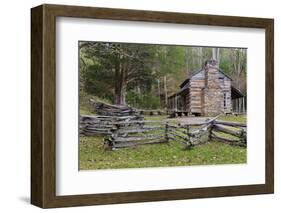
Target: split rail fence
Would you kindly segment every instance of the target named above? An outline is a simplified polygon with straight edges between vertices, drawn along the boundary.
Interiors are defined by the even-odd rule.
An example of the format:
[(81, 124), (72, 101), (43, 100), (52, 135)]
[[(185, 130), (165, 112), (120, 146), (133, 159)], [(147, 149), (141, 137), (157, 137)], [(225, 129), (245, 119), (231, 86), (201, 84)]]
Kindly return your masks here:
[(167, 143), (169, 140), (167, 133), (167, 129), (165, 123), (158, 121), (148, 121), (137, 121), (121, 122), (117, 122), (113, 123), (114, 128), (111, 129), (111, 135), (105, 138), (105, 143), (113, 149), (117, 148), (132, 147), (139, 145), (152, 144), (163, 143)]
[(218, 141), (230, 144), (230, 145), (247, 146), (247, 137), (246, 124), (217, 120), (217, 117), (205, 121), (201, 123), (178, 125), (165, 121), (145, 120), (141, 117), (135, 116), (115, 117), (105, 116), (82, 116), (80, 124), (80, 134), (94, 136), (98, 134), (105, 135), (104, 142), (107, 146), (113, 149), (129, 147), (134, 147), (139, 145), (163, 143), (168, 143), (172, 140), (183, 144), (185, 149), (189, 149), (194, 146), (205, 143), (209, 141)]
[(227, 143), (231, 145), (234, 145), (246, 147), (247, 145), (247, 137), (246, 124), (216, 120), (215, 118), (202, 123), (194, 124), (176, 125), (172, 125), (168, 124), (168, 135), (169, 139), (180, 142), (185, 145), (186, 150), (194, 146), (211, 141), (217, 141)]

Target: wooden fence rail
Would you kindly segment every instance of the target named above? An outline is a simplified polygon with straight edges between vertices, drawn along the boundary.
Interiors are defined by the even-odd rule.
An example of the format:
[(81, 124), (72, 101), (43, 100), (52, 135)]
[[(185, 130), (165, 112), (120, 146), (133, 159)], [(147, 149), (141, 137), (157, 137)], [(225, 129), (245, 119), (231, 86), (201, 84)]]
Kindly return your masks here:
[(246, 147), (247, 145), (247, 135), (246, 124), (230, 122), (220, 121), (215, 121), (213, 126), (212, 129), (210, 137), (211, 140), (218, 141), (231, 144), (232, 145), (234, 145)]
[(207, 142), (210, 138), (211, 130), (214, 123), (218, 116), (214, 118), (206, 120), (205, 122), (193, 124), (178, 125), (178, 126), (168, 124), (168, 132), (169, 138), (182, 143), (185, 145), (185, 149), (189, 149), (194, 146), (197, 145)]
[(126, 122), (117, 122), (113, 123), (113, 127), (111, 130), (111, 134), (107, 137), (106, 137), (104, 141), (106, 145), (112, 149), (130, 147), (141, 145), (149, 144), (164, 143), (168, 142), (168, 139), (166, 131), (166, 123), (159, 121), (130, 121)]

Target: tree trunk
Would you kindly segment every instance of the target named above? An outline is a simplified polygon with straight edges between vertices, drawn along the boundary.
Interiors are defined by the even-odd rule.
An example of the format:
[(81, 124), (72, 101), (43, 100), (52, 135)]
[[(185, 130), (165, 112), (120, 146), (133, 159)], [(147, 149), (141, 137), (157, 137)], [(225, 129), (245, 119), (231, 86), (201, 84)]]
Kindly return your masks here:
[(165, 107), (167, 107), (168, 100), (167, 87), (167, 79), (165, 74), (164, 79), (164, 85), (165, 99)]
[(117, 63), (115, 65), (115, 80), (114, 85), (115, 83), (115, 89), (114, 94), (115, 92), (114, 104), (119, 104), (120, 102), (120, 96), (121, 90), (120, 83), (119, 78), (120, 80), (120, 65), (121, 64)]
[(189, 58), (188, 58), (190, 54), (189, 55), (188, 49), (186, 46), (185, 51), (185, 63), (186, 75), (188, 78), (189, 74)]
[(126, 78), (126, 73), (123, 68), (121, 64), (117, 64), (115, 68), (115, 99), (114, 103), (120, 105), (126, 105), (126, 91), (127, 87)]
[(114, 103), (119, 105), (120, 103), (121, 105), (121, 99), (122, 99), (121, 95), (122, 85), (119, 84), (121, 83), (117, 80), (116, 79), (115, 86), (115, 99)]
[(126, 84), (122, 84), (124, 85), (121, 87), (121, 92), (120, 96), (121, 94), (120, 104), (122, 105), (126, 105), (126, 92), (127, 94), (126, 90), (127, 90)]
[(198, 47), (198, 68), (201, 70), (203, 66), (203, 48), (202, 47)]
[(160, 108), (161, 106), (161, 92), (160, 83), (160, 79), (157, 79), (158, 89), (159, 103)]
[(212, 48), (212, 58), (217, 61), (218, 67), (220, 63), (220, 55), (219, 48)]
[(115, 83), (115, 104), (122, 105), (126, 105), (126, 90), (127, 88), (125, 82), (120, 81)]
[(233, 49), (232, 55), (233, 53), (233, 57), (232, 57), (235, 76), (235, 84), (236, 84), (235, 86), (240, 90), (241, 88), (240, 79), (242, 68), (241, 60), (242, 58), (242, 53), (240, 49), (235, 49), (234, 51)]
[(237, 53), (237, 86), (240, 91), (240, 82), (241, 68), (241, 62), (240, 51), (238, 48)]

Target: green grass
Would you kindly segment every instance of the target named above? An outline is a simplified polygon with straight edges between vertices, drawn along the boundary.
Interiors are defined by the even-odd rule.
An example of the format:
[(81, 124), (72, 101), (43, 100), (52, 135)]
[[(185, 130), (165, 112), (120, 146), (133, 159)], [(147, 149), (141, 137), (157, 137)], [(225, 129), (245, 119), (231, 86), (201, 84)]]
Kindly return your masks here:
[(112, 151), (105, 150), (102, 141), (102, 137), (81, 137), (80, 146), (80, 170), (91, 169), (106, 169), (129, 168), (158, 167), (180, 166), (199, 165), (226, 164), (231, 164), (246, 163), (246, 149), (244, 148), (232, 146), (217, 142), (209, 142), (205, 144), (197, 146), (190, 150), (184, 150), (183, 145), (175, 141), (171, 141), (167, 144), (159, 144), (139, 146), (135, 148), (125, 148)]
[[(138, 146), (133, 148), (124, 148), (113, 151), (105, 150), (103, 143), (103, 137), (99, 136), (93, 137), (80, 136), (80, 170), (99, 169), (137, 168), (150, 167), (161, 167), (180, 166), (201, 165), (228, 164), (239, 164), (246, 163), (247, 159), (247, 152), (246, 148), (230, 145), (214, 141), (209, 142), (195, 147), (190, 150), (184, 150), (181, 143), (171, 140), (166, 144), (158, 144)], [(243, 116), (224, 116), (219, 119), (224, 120), (240, 122), (246, 122), (246, 118)], [(154, 116), (145, 119), (154, 120), (161, 120), (166, 116)]]
[(146, 115), (145, 120), (147, 120), (159, 121), (167, 119), (167, 115), (158, 115), (160, 116), (156, 115), (158, 116), (147, 116)]
[(231, 115), (227, 115), (225, 116), (221, 116), (217, 119), (227, 121), (238, 122), (247, 124), (245, 123), (247, 122), (246, 115), (237, 115), (239, 116)]
[(94, 114), (90, 109), (90, 107), (86, 106), (80, 106), (80, 115), (93, 115)]
[(80, 101), (79, 99), (80, 106), (79, 104), (80, 111), (80, 115), (95, 115), (95, 113), (93, 111), (93, 106), (90, 105), (89, 100), (92, 99), (98, 102), (109, 103), (110, 105), (110, 102), (108, 100), (100, 98), (96, 96), (92, 96), (84, 94), (80, 94)]

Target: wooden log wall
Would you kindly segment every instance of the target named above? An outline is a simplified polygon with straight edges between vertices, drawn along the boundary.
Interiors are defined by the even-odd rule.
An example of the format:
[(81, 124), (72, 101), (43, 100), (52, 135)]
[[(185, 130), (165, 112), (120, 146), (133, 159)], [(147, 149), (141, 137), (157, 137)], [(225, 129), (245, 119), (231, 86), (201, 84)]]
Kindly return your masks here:
[(189, 111), (192, 113), (197, 113), (201, 114), (203, 109), (203, 105), (202, 90), (205, 86), (205, 80), (194, 76), (194, 78), (192, 78), (190, 84), (189, 99)]
[(247, 111), (247, 97), (245, 97), (247, 96), (235, 99), (232, 100), (232, 109), (233, 113), (241, 114), (245, 114)]

